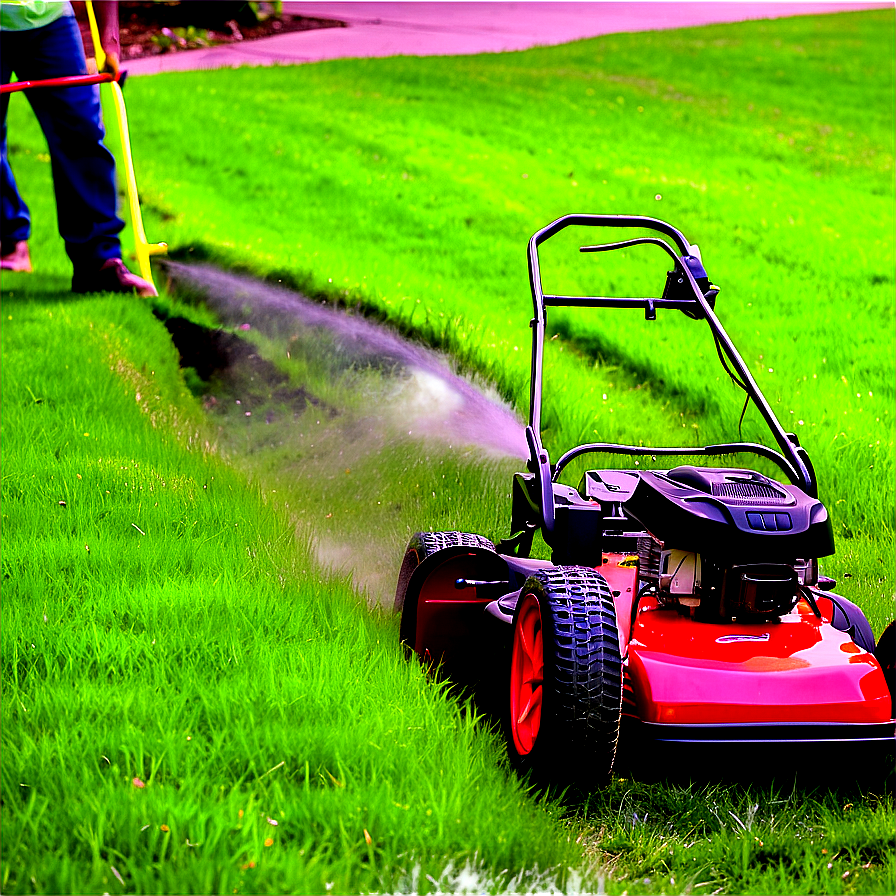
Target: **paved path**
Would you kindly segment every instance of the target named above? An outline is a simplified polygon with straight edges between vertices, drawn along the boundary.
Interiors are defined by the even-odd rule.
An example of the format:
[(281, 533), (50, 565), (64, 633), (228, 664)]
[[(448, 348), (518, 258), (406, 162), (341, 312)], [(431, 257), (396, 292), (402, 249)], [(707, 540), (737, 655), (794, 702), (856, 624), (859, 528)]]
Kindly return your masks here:
[(803, 2), (421, 2), (285, 2), (284, 12), (345, 21), (348, 27), (291, 33), (239, 44), (128, 61), (125, 66), (131, 75), (249, 65), (296, 64), (348, 57), (379, 57), (397, 55), (460, 55), (519, 50), (541, 45), (553, 45), (610, 33), (667, 29), (746, 20), (875, 8), (893, 8), (893, 3)]

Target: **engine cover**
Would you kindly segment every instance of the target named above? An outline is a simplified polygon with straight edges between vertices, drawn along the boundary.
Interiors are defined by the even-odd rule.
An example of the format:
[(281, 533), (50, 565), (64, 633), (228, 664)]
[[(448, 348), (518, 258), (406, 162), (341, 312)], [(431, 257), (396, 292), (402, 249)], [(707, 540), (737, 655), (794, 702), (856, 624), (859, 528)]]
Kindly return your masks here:
[(815, 558), (832, 554), (834, 550), (832, 527), (826, 508), (819, 500), (810, 497), (796, 486), (779, 483), (753, 471), (742, 469), (681, 466), (667, 472), (639, 471), (635, 487), (623, 502), (624, 512), (637, 520), (660, 541), (679, 549), (713, 557), (720, 562), (792, 563), (796, 558)]

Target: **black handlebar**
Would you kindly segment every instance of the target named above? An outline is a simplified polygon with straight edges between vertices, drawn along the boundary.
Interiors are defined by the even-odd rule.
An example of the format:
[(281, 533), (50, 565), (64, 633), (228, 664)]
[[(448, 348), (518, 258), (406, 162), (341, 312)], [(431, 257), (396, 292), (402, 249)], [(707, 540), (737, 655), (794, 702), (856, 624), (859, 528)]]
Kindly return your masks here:
[(559, 218), (536, 233), (530, 240), (530, 249), (536, 249), (543, 242), (569, 226), (582, 226), (649, 229), (664, 234), (675, 242), (682, 255), (692, 255), (691, 246), (681, 232), (662, 220), (644, 216), (571, 214)]
[[(742, 386), (761, 414), (776, 441), (781, 453), (762, 446), (746, 443), (684, 450), (688, 453), (712, 455), (727, 452), (723, 449), (753, 451), (775, 462), (792, 481), (814, 498), (818, 494), (810, 459), (794, 435), (785, 432), (715, 313), (713, 307), (716, 290), (709, 288), (709, 282), (698, 258), (693, 257), (693, 248), (681, 232), (666, 222), (651, 217), (573, 214), (561, 217), (534, 234), (528, 244), (529, 277), (534, 309), (530, 389), (530, 409), (527, 433), (530, 450), (529, 468), (538, 478), (545, 538), (550, 543), (554, 523), (552, 481), (572, 458), (588, 451), (614, 451), (612, 446), (600, 442), (575, 448), (565, 454), (555, 469), (551, 469), (549, 458), (541, 442), (541, 414), (543, 351), (547, 306), (636, 307), (644, 309), (648, 319), (653, 319), (657, 308), (679, 309), (694, 319), (704, 319), (713, 333), (722, 362), (727, 357)], [(648, 229), (659, 233), (672, 240), (680, 255), (661, 239), (642, 238), (609, 244), (581, 247), (582, 252), (605, 251), (643, 243), (657, 244), (673, 257), (680, 280), (675, 290), (659, 299), (545, 295), (542, 288), (538, 251), (540, 245), (569, 226)], [(640, 449), (633, 446), (618, 446), (618, 454), (678, 454), (682, 449)]]

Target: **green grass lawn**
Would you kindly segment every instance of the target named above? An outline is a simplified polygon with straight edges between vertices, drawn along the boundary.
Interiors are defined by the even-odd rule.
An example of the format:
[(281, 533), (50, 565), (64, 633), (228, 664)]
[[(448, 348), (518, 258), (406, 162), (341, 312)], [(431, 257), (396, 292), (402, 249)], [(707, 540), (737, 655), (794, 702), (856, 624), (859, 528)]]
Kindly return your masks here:
[[(892, 794), (889, 786), (858, 790), (846, 769), (833, 769), (831, 786), (655, 784), (617, 777), (604, 793), (541, 803), (500, 766), (501, 745), (467, 710), (399, 656), (394, 621), (368, 609), (345, 580), (321, 575), (309, 544), (313, 533), (357, 528), (398, 566), (408, 532), (431, 526), (505, 535), (510, 463), (399, 446), (382, 467), (370, 456), (361, 493), (348, 476), (310, 488), (277, 453), (239, 452), (231, 433), (216, 431), (186, 388), (163, 328), (143, 303), (71, 297), (54, 227), (46, 152), (22, 102), (13, 101), (9, 129), (16, 174), (35, 212), (34, 276), (3, 277), (3, 391), (2, 886), (4, 892), (395, 892), (458, 888), (467, 862), (479, 889), (544, 890), (550, 882), (593, 889), (599, 868), (606, 892), (888, 893), (894, 891)], [(135, 78), (127, 86), (133, 145), (150, 238), (166, 238), (178, 255), (211, 258), (365, 310), (453, 354), (465, 368), (490, 378), (517, 408), (527, 407), (529, 297), (524, 250), (532, 231), (567, 211), (649, 214), (669, 219), (700, 245), (711, 277), (722, 286), (718, 310), (777, 412), (809, 448), (834, 517), (839, 551), (824, 567), (865, 610), (878, 634), (893, 615), (893, 14), (889, 11), (612, 37), (524, 53), (468, 58), (343, 61), (311, 66)], [(654, 444), (735, 436), (741, 403), (686, 319), (556, 315), (548, 361), (553, 371), (547, 442), (553, 456), (578, 439), (609, 438)], [(664, 270), (632, 252), (617, 268), (552, 254), (551, 288), (660, 289)]]
[[(798, 433), (818, 468), (822, 498), (832, 507), (840, 546), (828, 573), (852, 575), (851, 590), (879, 632), (893, 615), (894, 400), (893, 355), (894, 16), (884, 11), (601, 38), (560, 48), (460, 59), (349, 60), (294, 68), (172, 75), (134, 81), (131, 100), (135, 150), (154, 227), (182, 253), (206, 256), (363, 308), (451, 352), (462, 363), (490, 377), (520, 410), (527, 406), (530, 303), (524, 249), (530, 233), (561, 214), (576, 211), (654, 215), (668, 219), (702, 248), (708, 272), (722, 288), (718, 311), (785, 427)], [(735, 436), (742, 400), (718, 366), (711, 343), (697, 325), (679, 315), (647, 326), (637, 315), (558, 312), (548, 322), (558, 336), (548, 351), (547, 445), (554, 457), (574, 442), (596, 438), (674, 444), (683, 436), (705, 443)], [(666, 262), (644, 250), (600, 259), (575, 253), (579, 233), (544, 260), (547, 288), (661, 290)], [(747, 414), (745, 437), (763, 434), (754, 414)]]

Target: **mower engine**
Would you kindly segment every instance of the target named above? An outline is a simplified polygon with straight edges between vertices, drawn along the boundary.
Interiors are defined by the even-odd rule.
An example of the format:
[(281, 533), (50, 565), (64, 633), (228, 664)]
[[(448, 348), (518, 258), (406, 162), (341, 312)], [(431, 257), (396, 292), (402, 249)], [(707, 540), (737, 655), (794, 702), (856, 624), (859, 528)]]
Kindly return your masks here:
[(797, 603), (799, 585), (814, 585), (817, 580), (817, 561), (798, 561), (793, 564), (777, 564), (745, 563), (727, 565), (705, 559), (699, 554), (674, 548), (666, 549), (662, 542), (649, 535), (639, 540), (639, 565), (641, 583), (651, 588), (661, 604), (678, 608), (680, 612), (702, 621), (759, 621), (789, 613)]
[(833, 553), (833, 541), (828, 513), (821, 502), (792, 485), (781, 484), (753, 471), (738, 469), (713, 469), (684, 466), (665, 472), (643, 472), (631, 474), (638, 482), (622, 505), (626, 515), (642, 523), (647, 533), (638, 540), (640, 583), (653, 589), (661, 603), (677, 607), (680, 612), (701, 621), (760, 621), (790, 613), (798, 600), (800, 587), (817, 584), (817, 558)]

